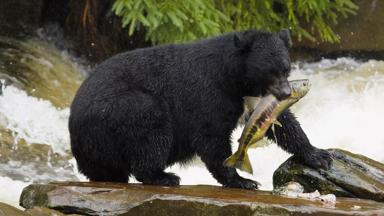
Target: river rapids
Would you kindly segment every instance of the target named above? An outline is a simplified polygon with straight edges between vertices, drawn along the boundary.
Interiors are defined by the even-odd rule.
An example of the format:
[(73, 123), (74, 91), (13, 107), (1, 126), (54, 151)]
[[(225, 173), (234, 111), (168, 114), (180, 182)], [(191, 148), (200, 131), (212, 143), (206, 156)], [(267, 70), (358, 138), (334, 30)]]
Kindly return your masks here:
[[(39, 39), (17, 40), (0, 36), (0, 80), (1, 84), (0, 95), (0, 202), (4, 202), (17, 206), (22, 188), (33, 182), (41, 182), (75, 180), (86, 180), (86, 178), (77, 172), (75, 160), (71, 156), (67, 124), (69, 113), (69, 106), (76, 91), (86, 75), (83, 65), (65, 52)], [(365, 155), (373, 159), (384, 162), (384, 134), (381, 130), (384, 118), (381, 112), (384, 108), (384, 61), (371, 60), (365, 61), (348, 58), (339, 58), (334, 60), (328, 59), (310, 63), (298, 62), (293, 64), (290, 79), (310, 79), (312, 87), (308, 95), (292, 107), (293, 110), (313, 145), (320, 148), (340, 148)], [(252, 149), (248, 152), (254, 169), (254, 175), (240, 172), (243, 176), (254, 179), (262, 183), (261, 189), (272, 189), (272, 175), (274, 170), (290, 156), (274, 144), (262, 148)], [(218, 184), (198, 158), (187, 165), (176, 165), (167, 169), (181, 176), (181, 184)], [(233, 150), (237, 149), (237, 141), (243, 129), (239, 127), (233, 133)]]

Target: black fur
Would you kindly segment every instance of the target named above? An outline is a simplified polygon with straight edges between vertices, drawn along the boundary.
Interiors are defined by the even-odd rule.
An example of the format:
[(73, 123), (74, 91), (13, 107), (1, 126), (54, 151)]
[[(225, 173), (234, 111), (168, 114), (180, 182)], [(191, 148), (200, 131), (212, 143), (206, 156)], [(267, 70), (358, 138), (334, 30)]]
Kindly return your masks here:
[(331, 162), (330, 155), (326, 150), (318, 149), (311, 145), (306, 135), (300, 125), (293, 114), (289, 110), (285, 110), (278, 118), (278, 120), (282, 125), (283, 127), (275, 126), (275, 133), (271, 130), (267, 130), (267, 137), (275, 141), (280, 147), (286, 151), (295, 155), (296, 159), (303, 161), (306, 164), (315, 168), (321, 168), (328, 169)]
[[(277, 34), (254, 31), (235, 33), (187, 44), (159, 46), (131, 51), (119, 54), (100, 64), (85, 81), (80, 88), (72, 104), (69, 124), (72, 152), (78, 163), (79, 170), (92, 181), (126, 182), (131, 174), (144, 184), (179, 185), (179, 179), (176, 175), (163, 172), (166, 167), (175, 163), (189, 160), (195, 155), (200, 156), (213, 176), (224, 186), (252, 189), (257, 187), (256, 182), (240, 177), (235, 169), (225, 167), (221, 164), (231, 154), (230, 135), (243, 111), (243, 96), (257, 96), (271, 92), (278, 95), (278, 85), (286, 81), (290, 67), (287, 43)], [(278, 143), (291, 153), (298, 153), (303, 158), (312, 153), (316, 155), (307, 139), (297, 143), (294, 137), (306, 137), (301, 129), (296, 129), (284, 140), (281, 144), (279, 136), (286, 136), (292, 130), (277, 130)], [(283, 125), (299, 125), (293, 118), (287, 118)], [(299, 145), (304, 146), (304, 152)]]

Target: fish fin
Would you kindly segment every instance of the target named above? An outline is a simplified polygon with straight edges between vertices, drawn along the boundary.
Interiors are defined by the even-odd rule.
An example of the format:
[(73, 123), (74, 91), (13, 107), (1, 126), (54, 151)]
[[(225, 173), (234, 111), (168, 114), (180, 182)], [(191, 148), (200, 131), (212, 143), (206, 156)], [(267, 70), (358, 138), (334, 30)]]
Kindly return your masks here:
[(231, 167), (233, 167), (249, 173), (252, 174), (253, 174), (253, 169), (252, 167), (247, 153), (245, 151), (244, 157), (241, 157), (240, 153), (238, 150), (237, 152), (229, 157), (223, 162), (224, 166)]
[(226, 159), (223, 163), (224, 166), (229, 167), (235, 167), (235, 165), (238, 161), (240, 156), (239, 155), (239, 151), (236, 152)]
[(282, 127), (281, 121), (280, 123), (278, 120), (276, 120), (272, 123), (280, 127)]
[(264, 137), (264, 138), (256, 142), (251, 144), (249, 147), (250, 148), (264, 147), (269, 145), (270, 144), (268, 140)]
[(277, 137), (275, 131), (275, 124), (272, 124), (271, 129), (273, 133), (274, 137), (275, 141), (274, 139), (275, 143), (277, 143)]

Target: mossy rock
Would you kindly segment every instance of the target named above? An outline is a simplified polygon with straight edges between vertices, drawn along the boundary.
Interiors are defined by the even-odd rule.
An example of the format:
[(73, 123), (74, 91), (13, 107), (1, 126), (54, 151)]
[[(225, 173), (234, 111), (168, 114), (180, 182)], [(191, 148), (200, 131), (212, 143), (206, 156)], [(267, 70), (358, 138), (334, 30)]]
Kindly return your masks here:
[(332, 164), (329, 170), (317, 170), (302, 164), (292, 157), (286, 161), (274, 172), (273, 179), (274, 187), (279, 187), (290, 181), (294, 181), (303, 185), (306, 192), (312, 192), (316, 190), (323, 194), (332, 193), (340, 197), (349, 197), (369, 199), (384, 202), (384, 164), (378, 162), (364, 156), (337, 149), (329, 149), (332, 155)]

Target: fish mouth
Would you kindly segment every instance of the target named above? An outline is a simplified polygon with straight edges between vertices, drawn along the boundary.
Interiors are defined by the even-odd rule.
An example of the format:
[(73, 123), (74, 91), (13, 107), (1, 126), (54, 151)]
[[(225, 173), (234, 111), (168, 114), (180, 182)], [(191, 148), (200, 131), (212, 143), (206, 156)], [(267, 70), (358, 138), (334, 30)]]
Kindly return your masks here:
[(297, 80), (291, 81), (289, 82), (291, 87), (292, 91), (291, 97), (296, 98), (301, 98), (306, 95), (311, 87), (311, 84), (308, 79), (303, 79), (301, 80)]

